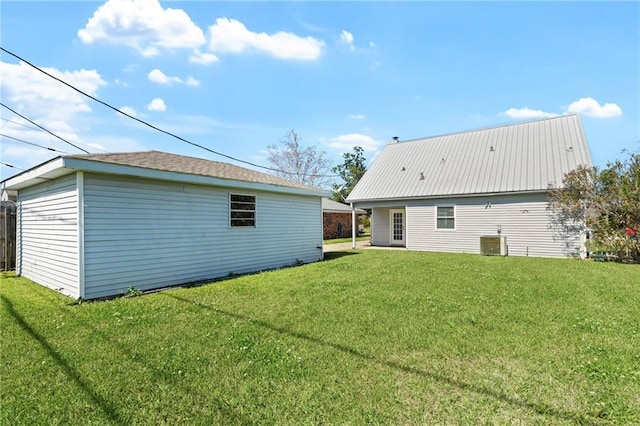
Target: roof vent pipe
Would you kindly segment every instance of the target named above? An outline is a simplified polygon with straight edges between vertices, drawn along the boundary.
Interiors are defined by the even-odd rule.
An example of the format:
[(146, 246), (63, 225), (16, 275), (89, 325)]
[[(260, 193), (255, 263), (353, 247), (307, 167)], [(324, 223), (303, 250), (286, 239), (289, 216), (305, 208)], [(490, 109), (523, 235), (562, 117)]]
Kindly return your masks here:
[(395, 143), (399, 142), (399, 138), (398, 136), (394, 136), (393, 138), (392, 136), (393, 143)]

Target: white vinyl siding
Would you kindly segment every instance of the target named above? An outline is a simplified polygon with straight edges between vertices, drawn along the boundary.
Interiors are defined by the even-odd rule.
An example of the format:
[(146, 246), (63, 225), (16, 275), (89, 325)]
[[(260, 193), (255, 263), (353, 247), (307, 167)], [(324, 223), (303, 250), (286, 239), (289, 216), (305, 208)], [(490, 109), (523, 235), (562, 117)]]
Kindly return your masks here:
[(389, 246), (391, 243), (390, 237), (391, 231), (389, 218), (390, 212), (390, 208), (379, 208), (372, 210), (371, 219), (371, 244), (374, 246)]
[(244, 195), (256, 195), (256, 227), (229, 227), (230, 193), (235, 193), (233, 189), (92, 174), (86, 173), (85, 178), (85, 298), (93, 298), (122, 293), (129, 288), (149, 289), (294, 264), (298, 262), (310, 262), (322, 259), (322, 214), (320, 197), (290, 195), (262, 192)]
[[(406, 247), (411, 250), (449, 252), (480, 253), (479, 236), (490, 235), (498, 235), (498, 225), (502, 235), (507, 237), (508, 254), (512, 256), (555, 257), (570, 257), (579, 255), (581, 248), (581, 236), (578, 230), (568, 231), (559, 228), (552, 219), (552, 214), (547, 208), (546, 194), (542, 193), (533, 194), (503, 195), (425, 200), (406, 200)], [(389, 208), (386, 203), (367, 202), (358, 204), (357, 207), (372, 208), (372, 245), (389, 245), (389, 229), (379, 226), (388, 223)], [(451, 206), (455, 205), (455, 230), (437, 229), (437, 206)]]
[(56, 179), (19, 191), (18, 202), (17, 247), (17, 273), (42, 285), (72, 297), (80, 297), (78, 284), (77, 191), (76, 174)]
[(408, 225), (408, 248), (415, 250), (450, 252), (480, 253), (479, 238), (484, 235), (498, 235), (498, 226), (502, 236), (507, 236), (508, 254), (513, 256), (558, 257), (578, 256), (580, 251), (580, 235), (576, 233), (567, 234), (559, 231), (555, 226), (547, 209), (547, 204), (544, 193), (530, 195), (508, 195), (484, 197), (462, 198), (447, 201), (455, 204), (455, 231), (444, 234), (439, 230), (435, 231), (436, 205), (443, 202), (417, 201), (410, 202), (407, 207)]

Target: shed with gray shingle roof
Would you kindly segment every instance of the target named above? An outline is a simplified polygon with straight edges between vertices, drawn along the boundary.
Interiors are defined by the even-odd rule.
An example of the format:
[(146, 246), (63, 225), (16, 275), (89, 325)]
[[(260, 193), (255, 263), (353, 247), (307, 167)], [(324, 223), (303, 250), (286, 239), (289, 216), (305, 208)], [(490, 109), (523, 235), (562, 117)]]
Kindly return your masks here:
[[(323, 235), (325, 240), (329, 239), (344, 238), (352, 235), (353, 225), (353, 219), (351, 206), (326, 198), (322, 198), (323, 220)], [(368, 213), (362, 209), (355, 209), (355, 221), (357, 226), (356, 230), (359, 231), (360, 217)]]
[(547, 207), (546, 195), (549, 185), (559, 186), (565, 174), (580, 165), (592, 165), (584, 132), (578, 115), (567, 115), (552, 118), (388, 144), (346, 199), (357, 207), (372, 209), (372, 244), (377, 245), (399, 245), (418, 250), (480, 253), (480, 236), (498, 234), (506, 238), (509, 254), (560, 257), (577, 255), (581, 250), (581, 236), (562, 227)]
[(18, 191), (17, 273), (45, 286), (76, 298), (89, 299), (122, 294), (131, 287), (145, 290), (209, 279), (235, 273), (242, 273), (320, 260), (322, 256), (322, 198), (326, 192), (267, 174), (225, 163), (155, 151), (126, 153), (75, 155), (55, 158), (2, 182), (2, 189)]

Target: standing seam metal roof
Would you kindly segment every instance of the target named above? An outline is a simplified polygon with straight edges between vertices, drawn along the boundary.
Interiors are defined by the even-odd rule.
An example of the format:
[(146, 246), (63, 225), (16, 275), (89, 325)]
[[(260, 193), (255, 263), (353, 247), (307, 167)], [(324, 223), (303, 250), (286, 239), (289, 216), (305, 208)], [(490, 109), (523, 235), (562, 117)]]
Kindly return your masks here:
[(574, 114), (540, 120), (518, 123), (502, 126), (388, 144), (367, 171), (348, 197), (347, 201), (357, 201), (513, 192), (536, 191), (546, 190), (549, 184), (560, 185), (565, 174), (581, 164), (591, 166), (591, 160), (584, 132), (579, 116)]

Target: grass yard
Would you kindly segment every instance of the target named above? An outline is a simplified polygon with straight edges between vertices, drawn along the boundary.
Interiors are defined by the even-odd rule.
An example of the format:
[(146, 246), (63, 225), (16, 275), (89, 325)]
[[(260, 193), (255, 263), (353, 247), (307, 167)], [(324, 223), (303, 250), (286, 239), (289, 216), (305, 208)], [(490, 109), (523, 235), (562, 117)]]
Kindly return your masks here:
[(137, 297), (79, 304), (24, 279), (4, 274), (1, 285), (1, 373), (0, 424), (446, 424), (636, 424), (640, 418), (640, 266), (563, 260), (366, 250), (331, 253), (324, 262), (229, 279), (200, 287), (177, 289)]

